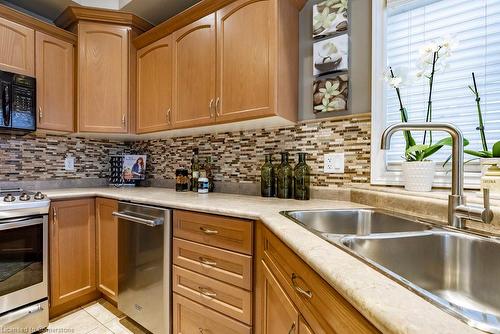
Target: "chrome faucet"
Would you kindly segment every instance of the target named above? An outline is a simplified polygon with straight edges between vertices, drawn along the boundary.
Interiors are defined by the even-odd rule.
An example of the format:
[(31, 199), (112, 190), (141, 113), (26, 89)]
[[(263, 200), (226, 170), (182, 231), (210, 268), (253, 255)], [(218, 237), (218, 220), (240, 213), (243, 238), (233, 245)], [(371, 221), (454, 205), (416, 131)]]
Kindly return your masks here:
[(449, 195), (448, 208), (448, 225), (461, 229), (465, 228), (466, 219), (490, 224), (493, 219), (493, 213), (490, 208), (489, 197), (489, 189), (483, 189), (483, 195), (484, 207), (472, 206), (466, 205), (466, 200), (464, 194), (464, 139), (461, 130), (449, 123), (399, 123), (389, 126), (382, 135), (381, 148), (385, 150), (390, 149), (390, 141), (394, 133), (398, 131), (443, 131), (448, 133), (452, 139), (452, 172), (451, 195)]

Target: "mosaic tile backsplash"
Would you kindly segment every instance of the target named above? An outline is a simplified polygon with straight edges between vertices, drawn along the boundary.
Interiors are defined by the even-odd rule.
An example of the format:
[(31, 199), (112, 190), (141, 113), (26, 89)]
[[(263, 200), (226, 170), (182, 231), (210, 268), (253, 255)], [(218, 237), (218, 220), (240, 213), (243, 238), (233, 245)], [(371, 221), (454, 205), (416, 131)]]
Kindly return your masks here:
[[(275, 153), (273, 162), (278, 163), (279, 157), (279, 152), (285, 150), (290, 152), (292, 166), (297, 162), (296, 152), (305, 152), (309, 153), (307, 160), (312, 172), (311, 185), (321, 187), (331, 187), (342, 186), (354, 183), (368, 183), (370, 179), (370, 116), (357, 118), (335, 120), (311, 121), (288, 127), (272, 129), (264, 129), (225, 133), (152, 140), (137, 142), (131, 144), (132, 151), (148, 154), (147, 177), (155, 179), (174, 179), (175, 169), (184, 167), (189, 168), (193, 147), (198, 146), (202, 160), (209, 155), (213, 158), (215, 181), (235, 183), (256, 183), (260, 181), (260, 167), (264, 162), (264, 153)], [(345, 174), (323, 174), (323, 168), (324, 162), (323, 157), (324, 153), (345, 152)]]
[[(350, 119), (309, 121), (288, 127), (202, 135), (124, 143), (124, 142), (39, 134), (23, 136), (9, 135), (0, 135), (0, 182), (11, 181), (34, 181), (57, 180), (94, 180), (108, 177), (109, 163), (109, 156), (128, 152), (148, 154), (147, 178), (160, 181), (173, 181), (176, 168), (189, 168), (193, 147), (198, 146), (202, 160), (209, 155), (213, 158), (215, 181), (232, 184), (257, 184), (260, 180), (260, 167), (263, 163), (264, 153), (274, 153), (275, 164), (279, 162), (279, 152), (285, 150), (290, 152), (292, 166), (296, 163), (297, 158), (296, 153), (300, 151), (309, 153), (307, 161), (312, 171), (311, 185), (322, 187), (332, 187), (369, 182), (370, 164), (370, 117), (360, 117)], [(345, 174), (323, 174), (323, 154), (331, 152), (345, 152)], [(64, 158), (67, 153), (76, 158), (74, 171), (64, 171)]]
[[(16, 181), (78, 179), (84, 179), (107, 178), (109, 167), (109, 155), (125, 153), (129, 146), (123, 142), (82, 138), (77, 138), (54, 135), (36, 134), (24, 136), (0, 134), (0, 181)], [(75, 158), (75, 171), (64, 171), (64, 160), (67, 153)]]

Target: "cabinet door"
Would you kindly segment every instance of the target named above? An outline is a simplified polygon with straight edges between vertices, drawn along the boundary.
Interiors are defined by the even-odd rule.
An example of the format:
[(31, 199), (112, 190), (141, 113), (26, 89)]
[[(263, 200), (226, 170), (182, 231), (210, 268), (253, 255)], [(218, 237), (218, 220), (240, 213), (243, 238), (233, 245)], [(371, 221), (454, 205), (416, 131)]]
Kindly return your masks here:
[(38, 128), (52, 130), (74, 132), (74, 49), (73, 45), (43, 33), (36, 31), (36, 68), (37, 90), (38, 120)]
[(211, 14), (173, 33), (173, 120), (175, 128), (212, 124), (215, 120), (215, 14)]
[(0, 17), (0, 70), (8, 71), (30, 76), (34, 76), (35, 41), (34, 30)]
[(302, 316), (300, 316), (299, 319), (298, 334), (314, 334), (314, 333)]
[[(260, 272), (261, 276), (262, 288), (257, 290), (262, 294), (262, 303), (260, 312), (262, 312), (261, 317), (262, 321), (260, 334), (273, 334), (277, 333), (292, 334), (298, 334), (299, 317), (299, 313), (276, 279), (264, 263), (261, 263), (262, 269)], [(257, 322), (255, 326), (259, 326)]]
[(137, 52), (137, 133), (145, 133), (166, 130), (170, 128), (171, 122), (172, 94), (172, 53), (171, 36), (167, 36), (156, 42), (148, 46), (141, 49)]
[(84, 132), (128, 133), (128, 106), (129, 34), (129, 27), (92, 23), (79, 23), (78, 31), (79, 51), (78, 87), (79, 95), (78, 111), (79, 131)]
[(93, 199), (78, 199), (80, 200), (58, 201), (51, 204), (49, 243), (50, 245), (50, 301), (51, 307), (75, 300), (82, 296), (96, 291), (95, 258), (95, 208)]
[(96, 198), (96, 213), (97, 231), (96, 235), (97, 251), (97, 257), (98, 289), (112, 300), (117, 301), (118, 277), (118, 264), (117, 260), (118, 254), (118, 226), (116, 218), (111, 214), (118, 209), (118, 201), (110, 199)]
[(276, 0), (239, 0), (225, 7), (217, 12), (217, 95), (220, 99), (217, 111), (217, 122), (227, 122), (248, 119), (274, 114), (274, 88), (277, 51), (276, 44)]

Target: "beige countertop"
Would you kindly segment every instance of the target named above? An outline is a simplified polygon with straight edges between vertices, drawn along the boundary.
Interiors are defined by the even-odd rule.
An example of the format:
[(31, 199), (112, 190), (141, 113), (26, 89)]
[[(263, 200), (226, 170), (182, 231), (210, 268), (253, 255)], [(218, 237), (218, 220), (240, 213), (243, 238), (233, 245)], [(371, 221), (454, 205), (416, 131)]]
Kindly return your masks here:
[(164, 188), (111, 188), (85, 188), (49, 190), (45, 192), (52, 200), (97, 196), (152, 205), (260, 220), (319, 274), (380, 330), (385, 333), (413, 333), (417, 334), (432, 333), (481, 333), (433, 305), (337, 247), (327, 242), (279, 214), (283, 210), (339, 208), (364, 207), (352, 202), (324, 200), (299, 201), (215, 193), (208, 194), (180, 193)]

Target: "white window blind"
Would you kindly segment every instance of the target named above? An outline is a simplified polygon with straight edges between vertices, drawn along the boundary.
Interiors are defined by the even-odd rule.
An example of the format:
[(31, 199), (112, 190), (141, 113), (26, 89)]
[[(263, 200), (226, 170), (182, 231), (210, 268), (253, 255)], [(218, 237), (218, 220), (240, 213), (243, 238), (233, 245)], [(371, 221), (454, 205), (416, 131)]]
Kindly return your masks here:
[[(479, 132), (476, 130), (478, 119), (475, 98), (467, 86), (472, 84), (471, 72), (475, 72), (490, 151), (493, 142), (500, 140), (500, 0), (388, 0), (387, 17), (386, 44), (387, 64), (397, 69), (405, 68), (410, 70), (415, 69), (419, 56), (419, 49), (426, 44), (447, 35), (453, 35), (460, 43), (448, 61), (449, 67), (443, 72), (438, 72), (435, 77), (433, 95), (433, 122), (450, 122), (458, 126), (470, 142), (469, 149), (482, 150)], [(424, 78), (413, 82), (410, 86), (401, 88), (403, 102), (409, 114), (410, 122), (425, 121), (428, 93), (428, 80)], [(398, 100), (395, 91), (387, 85), (386, 92), (386, 124), (401, 122)], [(391, 150), (387, 152), (386, 163), (390, 169), (402, 161), (405, 145), (403, 135), (399, 134), (393, 138)], [(450, 149), (444, 149), (430, 158), (435, 161), (444, 161), (450, 153)], [(422, 140), (422, 134), (416, 132), (412, 134), (419, 144)], [(445, 134), (434, 132), (434, 142), (445, 136)]]

